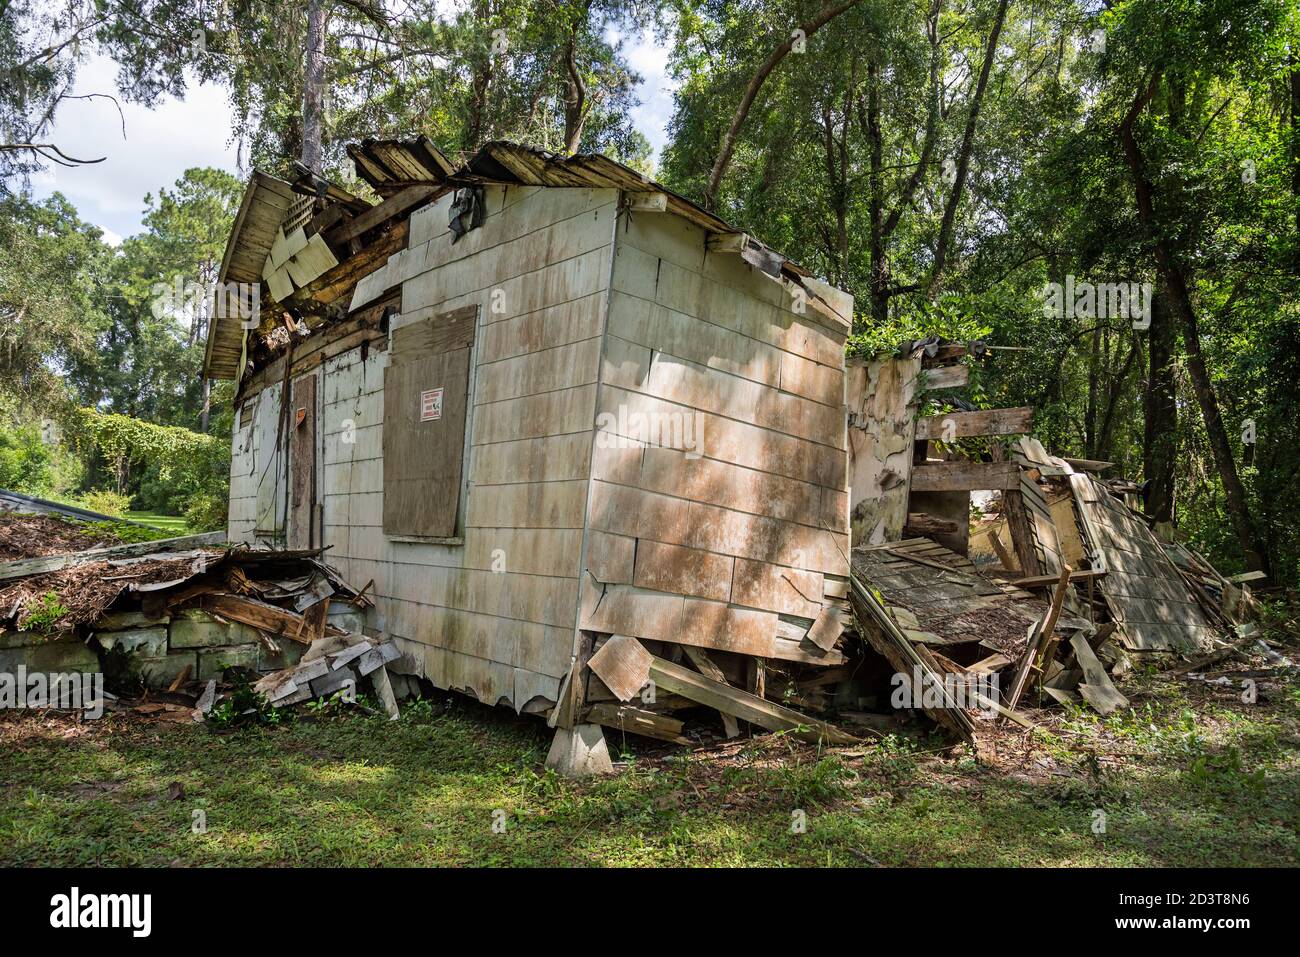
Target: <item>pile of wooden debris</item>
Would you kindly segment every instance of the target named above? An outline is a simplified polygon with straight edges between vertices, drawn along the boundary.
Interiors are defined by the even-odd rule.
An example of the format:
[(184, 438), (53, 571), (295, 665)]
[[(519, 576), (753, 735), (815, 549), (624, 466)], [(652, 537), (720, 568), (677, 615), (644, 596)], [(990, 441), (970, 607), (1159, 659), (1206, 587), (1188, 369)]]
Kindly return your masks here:
[(288, 551), (216, 546), (224, 535), (214, 534), (61, 553), (0, 563), (0, 671), (102, 672), (118, 693), (144, 693), (170, 700), (188, 695), (197, 714), (206, 714), (219, 699), (218, 685), (234, 667), (250, 674), (270, 672), (265, 684), (272, 704), (284, 705), (340, 690), (351, 677), (353, 690), (368, 680), (384, 707), (396, 708), (385, 666), (399, 656), (393, 644), (365, 628), (366, 588), (355, 589), (321, 559), (322, 549)]

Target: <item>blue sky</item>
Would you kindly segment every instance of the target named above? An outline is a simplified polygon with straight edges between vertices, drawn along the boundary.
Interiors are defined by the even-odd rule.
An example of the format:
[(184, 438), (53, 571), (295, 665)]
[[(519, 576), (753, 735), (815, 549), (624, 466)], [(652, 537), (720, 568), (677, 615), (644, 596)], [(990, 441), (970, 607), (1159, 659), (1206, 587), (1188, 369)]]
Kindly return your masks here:
[[(191, 86), (184, 101), (168, 99), (152, 110), (122, 102), (120, 115), (111, 101), (102, 98), (64, 101), (50, 137), (67, 154), (81, 158), (106, 157), (103, 163), (69, 169), (55, 167), (32, 177), (32, 190), (39, 199), (59, 190), (77, 207), (83, 219), (101, 227), (110, 243), (139, 231), (145, 194), (172, 183), (190, 166), (215, 166), (243, 176), (235, 143), (231, 141), (232, 117), (225, 90), (212, 85)], [(643, 77), (638, 93), (642, 104), (632, 111), (633, 122), (649, 140), (657, 156), (666, 141), (666, 126), (672, 112), (672, 82), (665, 72), (667, 56), (649, 29), (638, 36), (626, 36), (624, 51), (632, 68)], [(115, 92), (115, 66), (104, 57), (92, 57), (81, 65), (74, 92), (80, 94)]]

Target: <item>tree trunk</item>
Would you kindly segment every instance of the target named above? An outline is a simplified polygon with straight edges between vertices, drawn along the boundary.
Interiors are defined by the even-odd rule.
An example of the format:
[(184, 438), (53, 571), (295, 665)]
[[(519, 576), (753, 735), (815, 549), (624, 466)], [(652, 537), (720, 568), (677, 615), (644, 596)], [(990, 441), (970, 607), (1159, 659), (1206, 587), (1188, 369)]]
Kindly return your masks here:
[(1295, 212), (1294, 262), (1296, 271), (1300, 273), (1300, 55), (1292, 55), (1293, 64), (1290, 74), (1290, 96), (1292, 159), (1292, 187)]
[(883, 156), (883, 136), (880, 113), (880, 66), (874, 58), (868, 63), (866, 129), (869, 146), (870, 179), (869, 198), (869, 246), (871, 273), (870, 278), (870, 307), (873, 323), (884, 325), (888, 318), (890, 271), (886, 250), (884, 227), (884, 187), (882, 178)]
[(565, 78), (562, 92), (564, 107), (565, 133), (565, 151), (568, 156), (578, 152), (582, 134), (588, 114), (587, 107), (587, 87), (577, 63), (576, 52), (578, 33), (590, 14), (590, 2), (581, 5), (582, 18), (574, 22), (565, 51)]
[(1191, 381), (1201, 411), (1214, 460), (1224, 491), (1227, 511), (1248, 568), (1265, 570), (1266, 551), (1261, 547), (1254, 528), (1244, 487), (1240, 479), (1211, 378), (1201, 350), (1198, 320), (1191, 301), (1185, 274), (1165, 239), (1155, 226), (1154, 186), (1146, 175), (1144, 158), (1135, 136), (1134, 125), (1159, 88), (1162, 72), (1156, 69), (1145, 90), (1139, 92), (1120, 127), (1120, 138), (1133, 179), (1139, 219), (1152, 242), (1157, 269), (1167, 288), (1173, 310), (1181, 325)]
[(307, 16), (307, 32), (306, 59), (304, 67), (303, 128), (300, 161), (313, 171), (319, 171), (322, 151), (323, 101), (325, 78), (325, 30), (326, 13), (323, 0), (309, 0)]
[(1145, 514), (1158, 523), (1173, 522), (1175, 491), (1175, 468), (1177, 448), (1177, 415), (1175, 370), (1177, 333), (1167, 288), (1162, 278), (1158, 280), (1152, 305), (1151, 322), (1148, 332), (1148, 370), (1144, 404), (1143, 469), (1147, 484), (1144, 506)]
[(955, 218), (969, 170), (969, 163), (975, 131), (983, 97), (996, 53), (997, 45), (1004, 22), (1009, 0), (1000, 0), (986, 46), (984, 58), (970, 108), (957, 161), (956, 176), (948, 202), (945, 207), (935, 251), (935, 260), (928, 287), (928, 295), (933, 299), (941, 287), (943, 272), (947, 263), (947, 252), (954, 230)]
[[(740, 103), (725, 134), (710, 174), (703, 198), (703, 205), (706, 210), (713, 211), (722, 179), (733, 155), (740, 130), (758, 94), (767, 78), (791, 50), (795, 40), (794, 30), (768, 56), (748, 82)], [(805, 40), (809, 39), (825, 24), (857, 4), (861, 0), (844, 0), (840, 3), (825, 6), (811, 19), (798, 28)]]

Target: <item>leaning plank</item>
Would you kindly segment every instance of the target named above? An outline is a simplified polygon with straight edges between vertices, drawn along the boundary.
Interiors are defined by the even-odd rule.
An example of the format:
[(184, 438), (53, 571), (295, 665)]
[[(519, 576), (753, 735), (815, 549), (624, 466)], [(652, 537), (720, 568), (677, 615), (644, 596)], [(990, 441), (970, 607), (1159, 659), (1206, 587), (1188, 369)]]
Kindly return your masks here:
[(838, 610), (833, 606), (828, 604), (822, 608), (807, 635), (808, 640), (824, 651), (831, 651), (844, 629), (844, 625)]
[(968, 714), (960, 708), (949, 692), (940, 675), (926, 662), (870, 588), (856, 574), (851, 577), (851, 598), (854, 611), (860, 622), (874, 621), (876, 628), (864, 627), (862, 632), (868, 643), (894, 667), (896, 673), (910, 679), (913, 673), (919, 669), (923, 683), (938, 688), (945, 703), (945, 707), (921, 709), (935, 722), (959, 735), (968, 743), (975, 747), (974, 725)]
[(1081, 632), (1076, 632), (1070, 636), (1070, 643), (1080, 667), (1084, 673), (1085, 681), (1079, 685), (1077, 690), (1088, 703), (1104, 716), (1129, 705), (1128, 699), (1115, 688), (1104, 668)]
[(157, 553), (186, 551), (203, 546), (222, 544), (226, 541), (226, 534), (223, 530), (190, 536), (93, 549), (74, 553), (18, 560), (0, 564), (0, 581), (11, 580), (94, 562), (135, 557)]
[(407, 211), (432, 195), (438, 187), (432, 184), (418, 184), (407, 187), (378, 205), (373, 207), (331, 232), (328, 237), (331, 242), (338, 245), (360, 236), (365, 232)]
[(920, 418), (917, 423), (916, 440), (936, 439), (946, 441), (962, 437), (1022, 434), (1032, 431), (1033, 409), (1030, 405), (1022, 407), (968, 412), (952, 412)]
[(589, 667), (620, 701), (629, 701), (639, 693), (649, 679), (651, 654), (634, 638), (614, 634), (607, 640), (588, 662)]
[(649, 674), (658, 689), (679, 695), (773, 731), (789, 732), (800, 739), (833, 744), (855, 744), (858, 739), (830, 725), (696, 673), (680, 665), (652, 656)]
[[(725, 676), (719, 667), (712, 661), (704, 650), (688, 645), (682, 648), (700, 673), (713, 680), (723, 684), (727, 684)], [(739, 731), (738, 723), (734, 716), (724, 711), (720, 713), (723, 722), (726, 738), (738, 737)]]
[(926, 492), (1018, 489), (1020, 484), (1019, 465), (1014, 462), (976, 462), (962, 461), (920, 465), (913, 470), (911, 481), (911, 492)]

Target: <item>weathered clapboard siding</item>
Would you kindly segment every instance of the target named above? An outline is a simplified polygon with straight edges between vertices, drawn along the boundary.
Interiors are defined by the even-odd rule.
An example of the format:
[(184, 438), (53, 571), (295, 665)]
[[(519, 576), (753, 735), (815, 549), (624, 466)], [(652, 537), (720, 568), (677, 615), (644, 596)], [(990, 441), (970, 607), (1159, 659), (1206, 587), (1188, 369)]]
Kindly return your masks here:
[(486, 188), (486, 222), (453, 245), (447, 226), (449, 195), (411, 215), (410, 249), (391, 257), (384, 273), (356, 292), (354, 308), (401, 282), (403, 313), (392, 320), (393, 331), (445, 312), (477, 304), (479, 315), (472, 354), (465, 497), (459, 542), (408, 541), (383, 532), (383, 391), (388, 352), (374, 351), (363, 364), (357, 350), (323, 364), (323, 394), (325, 543), (334, 545), (330, 560), (360, 585), (372, 578), (382, 626), (404, 649), (404, 663), (442, 687), (469, 691), (486, 703), (507, 702), (520, 709), (539, 697), (553, 702), (572, 654), (597, 388), (617, 196), (613, 190)]
[(790, 289), (748, 266), (736, 254), (708, 251), (704, 232), (676, 217), (634, 213), (619, 220), (608, 319), (602, 350), (580, 624), (582, 628), (775, 657), (782, 614), (811, 622), (824, 605), (824, 574), (847, 576), (848, 556), (843, 351), (846, 330), (819, 313), (804, 312)]

